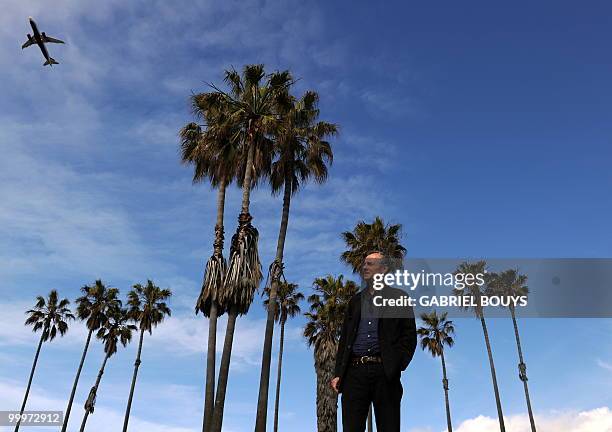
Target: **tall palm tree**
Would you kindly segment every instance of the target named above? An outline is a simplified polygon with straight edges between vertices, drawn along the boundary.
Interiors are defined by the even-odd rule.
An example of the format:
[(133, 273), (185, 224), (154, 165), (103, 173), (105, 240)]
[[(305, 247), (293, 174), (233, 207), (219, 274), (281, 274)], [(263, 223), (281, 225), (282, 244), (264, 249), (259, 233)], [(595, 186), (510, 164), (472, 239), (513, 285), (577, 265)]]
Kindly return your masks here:
[[(217, 215), (215, 229), (215, 237), (213, 245), (213, 253), (206, 263), (201, 291), (196, 303), (195, 310), (196, 314), (201, 311), (209, 320), (204, 410), (202, 431), (209, 432), (214, 404), (216, 344), (217, 320), (224, 312), (218, 300), (218, 293), (222, 286), (227, 268), (227, 263), (223, 253), (224, 229), (224, 212), (226, 188), (228, 183), (227, 178), (224, 174), (218, 183), (217, 206)], [(194, 123), (190, 123), (183, 128), (181, 135), (183, 142), (183, 160), (196, 163), (196, 172), (194, 176), (194, 183), (204, 178), (204, 173), (198, 176), (198, 165), (203, 165), (203, 162), (199, 161), (192, 155), (198, 146), (204, 142), (203, 136), (200, 126)], [(186, 149), (187, 145), (192, 148)]]
[(211, 428), (211, 432), (221, 432), (224, 407), (235, 327), (237, 317), (247, 313), (253, 300), (254, 293), (261, 281), (262, 276), (257, 244), (259, 235), (257, 229), (251, 224), (252, 218), (249, 212), (251, 187), (256, 177), (256, 154), (265, 156), (271, 154), (261, 150), (263, 146), (269, 145), (269, 138), (278, 123), (276, 111), (280, 99), (292, 83), (290, 75), (287, 71), (266, 75), (263, 65), (246, 65), (241, 75), (233, 69), (226, 71), (225, 81), (230, 89), (227, 93), (213, 86), (218, 95), (217, 102), (222, 105), (235, 136), (241, 140), (246, 155), (243, 178), (237, 179), (242, 186), (242, 201), (237, 230), (232, 237), (228, 268), (224, 282), (223, 290), (219, 293), (220, 300), (228, 310), (228, 318), (223, 351), (220, 366)]
[(225, 311), (219, 300), (219, 292), (222, 288), (227, 269), (227, 261), (223, 255), (224, 239), (224, 213), (226, 190), (236, 176), (239, 146), (231, 128), (231, 123), (227, 121), (226, 113), (217, 93), (201, 93), (191, 97), (193, 111), (196, 116), (206, 122), (206, 129), (195, 123), (189, 123), (180, 131), (181, 143), (181, 163), (194, 165), (193, 184), (209, 179), (212, 186), (218, 188), (217, 199), (217, 213), (212, 255), (206, 263), (201, 291), (196, 303), (195, 313), (202, 312), (209, 320), (204, 412), (202, 431), (209, 432), (214, 405), (216, 345), (217, 320)]
[(144, 334), (145, 330), (152, 334), (152, 329), (164, 320), (165, 317), (171, 315), (171, 311), (166, 302), (171, 297), (172, 293), (170, 289), (161, 289), (154, 284), (151, 280), (148, 280), (146, 285), (136, 284), (128, 294), (128, 317), (137, 324), (140, 331), (139, 343), (138, 348), (127, 406), (123, 426), (123, 432), (127, 432), (130, 413), (138, 370), (141, 363), (141, 356)]
[(137, 330), (136, 326), (132, 324), (128, 324), (129, 317), (126, 309), (122, 309), (120, 303), (108, 311), (108, 318), (104, 326), (98, 329), (96, 336), (103, 341), (105, 356), (94, 385), (90, 390), (89, 394), (84, 406), (85, 412), (80, 428), (80, 432), (84, 432), (88, 416), (94, 412), (97, 393), (108, 359), (117, 352), (119, 342), (125, 347), (131, 340), (133, 331)]
[(428, 350), (432, 356), (441, 358), (443, 377), (443, 385), (445, 396), (445, 402), (447, 421), (447, 431), (452, 432), (452, 426), (448, 390), (449, 390), (444, 352), (445, 350), (444, 346), (452, 347), (454, 344), (454, 340), (452, 336), (454, 332), (454, 326), (452, 321), (447, 320), (447, 314), (446, 312), (439, 316), (434, 311), (428, 314), (425, 313), (421, 314), (421, 318), (426, 325), (418, 328), (417, 333), (421, 339), (421, 346), (423, 350)]
[[(317, 120), (319, 115), (318, 103), (319, 97), (315, 91), (307, 91), (299, 100), (289, 97), (290, 103), (286, 103), (284, 97), (278, 109), (281, 121), (275, 135), (275, 142), (279, 158), (272, 164), (270, 179), (273, 194), (283, 192), (283, 205), (275, 258), (269, 269), (270, 290), (269, 295), (271, 303), (275, 302), (279, 283), (283, 269), (283, 256), (289, 218), (291, 198), (307, 180), (312, 179), (321, 184), (326, 180), (328, 171), (327, 165), (333, 162), (333, 154), (327, 138), (337, 134), (339, 128), (333, 124)], [(274, 321), (274, 310), (270, 309), (267, 314), (260, 381), (256, 424), (255, 431), (266, 432), (266, 423)]]
[[(470, 298), (471, 302), (474, 306), (466, 306), (465, 309), (471, 308), (475, 315), (481, 322), (490, 368), (495, 397), (499, 423), (501, 432), (505, 432), (505, 426), (495, 368), (491, 346), (481, 299), (487, 289), (486, 285), (480, 285), (476, 283), (472, 283), (471, 285), (467, 285), (465, 289), (453, 289), (454, 293), (459, 296), (466, 296)], [(486, 271), (486, 262), (481, 260), (474, 263), (464, 262), (459, 265), (454, 273), (459, 274), (472, 275), (473, 280), (478, 280), (477, 275), (485, 275), (485, 282), (489, 282), (490, 278)]]
[[(38, 345), (34, 359), (20, 412), (20, 416), (25, 409), (35, 370), (43, 342), (52, 341), (56, 336), (58, 331), (62, 337), (68, 330), (68, 321), (75, 318), (68, 307), (70, 303), (66, 298), (59, 300), (57, 290), (51, 290), (46, 300), (43, 296), (37, 296), (37, 300), (33, 309), (26, 311), (28, 317), (25, 322), (25, 325), (33, 326), (33, 333), (42, 330)], [(20, 426), (20, 419), (16, 425), (14, 431), (17, 432)]]
[[(229, 116), (231, 112), (223, 94), (217, 91), (200, 93), (192, 96), (192, 108), (195, 115), (206, 122), (205, 128), (195, 123), (189, 123), (180, 130), (181, 146), (181, 162), (194, 165), (193, 184), (209, 179), (212, 186), (218, 188), (217, 199), (217, 215), (213, 253), (206, 264), (201, 291), (196, 303), (196, 314), (201, 311), (209, 320), (205, 396), (203, 423), (203, 431), (208, 432), (211, 427), (215, 393), (215, 372), (217, 319), (227, 311), (220, 299), (219, 293), (222, 289), (227, 270), (227, 262), (223, 256), (224, 238), (224, 213), (226, 190), (235, 178), (241, 186), (244, 179), (246, 163), (246, 148), (239, 125), (235, 124)], [(262, 139), (262, 145), (257, 146), (253, 163), (255, 172), (251, 182), (253, 188), (261, 174), (268, 172), (271, 158), (269, 139)]]
[[(390, 225), (386, 225), (378, 215), (371, 224), (363, 221), (358, 222), (352, 232), (348, 231), (342, 233), (342, 237), (348, 249), (341, 254), (341, 260), (350, 265), (354, 273), (359, 273), (363, 265), (366, 256), (373, 251), (381, 252), (386, 257), (396, 260), (401, 260), (404, 256), (406, 249), (400, 244), (401, 224)], [(373, 432), (373, 418), (372, 407), (371, 404), (368, 411), (367, 424), (368, 432)]]
[[(298, 285), (292, 283), (283, 282), (279, 283), (277, 296), (274, 305), (274, 317), (275, 321), (280, 323), (280, 335), (278, 359), (277, 376), (274, 419), (274, 432), (278, 432), (278, 420), (280, 393), (282, 364), (284, 341), (284, 333), (286, 321), (290, 318), (292, 318), (301, 313), (299, 302), (304, 300), (304, 296), (301, 292), (297, 291)], [(270, 297), (263, 302), (266, 309), (270, 311)], [(266, 292), (269, 296), (270, 289), (266, 287)]]
[(310, 312), (304, 314), (309, 320), (304, 330), (304, 335), (310, 346), (314, 347), (314, 360), (317, 379), (317, 395), (316, 399), (317, 419), (317, 432), (337, 432), (337, 394), (329, 384), (334, 374), (335, 358), (341, 333), (344, 314), (350, 298), (357, 292), (357, 285), (350, 280), (344, 281), (342, 275), (337, 278), (329, 275), (325, 278), (317, 278), (314, 282), (313, 286), (315, 293), (307, 298), (310, 305)]
[(378, 215), (371, 224), (360, 220), (352, 231), (342, 232), (342, 236), (348, 249), (341, 254), (341, 259), (352, 267), (354, 273), (359, 272), (362, 267), (365, 258), (369, 252), (378, 251), (387, 257), (393, 259), (402, 259), (406, 251), (405, 247), (400, 244), (401, 224), (390, 225), (386, 225)]
[[(528, 296), (529, 290), (527, 284), (527, 275), (519, 274), (518, 269), (509, 269), (498, 274), (492, 273), (491, 280), (488, 285), (493, 295), (507, 297)], [(530, 397), (528, 387), (527, 368), (524, 361), (515, 311), (515, 307), (513, 303), (509, 301), (509, 308), (513, 324), (519, 359), (518, 370), (519, 368), (519, 378), (523, 383), (531, 430), (532, 432), (536, 432), (536, 427), (531, 405)]]
[(120, 302), (117, 297), (119, 292), (117, 288), (107, 288), (98, 278), (92, 286), (85, 285), (81, 289), (83, 295), (76, 300), (77, 306), (76, 313), (78, 319), (85, 321), (88, 329), (88, 334), (71, 392), (65, 414), (62, 428), (62, 432), (66, 431), (73, 402), (79, 379), (89, 346), (92, 334), (105, 324), (108, 318), (107, 315), (109, 308), (116, 307)]

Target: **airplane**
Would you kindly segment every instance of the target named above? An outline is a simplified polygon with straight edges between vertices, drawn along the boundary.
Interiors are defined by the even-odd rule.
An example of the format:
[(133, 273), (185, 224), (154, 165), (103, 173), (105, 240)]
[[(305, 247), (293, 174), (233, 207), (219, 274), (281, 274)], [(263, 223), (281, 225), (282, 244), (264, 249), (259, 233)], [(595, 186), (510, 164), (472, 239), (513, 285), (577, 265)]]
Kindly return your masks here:
[(59, 43), (63, 44), (66, 42), (47, 36), (44, 32), (40, 33), (35, 22), (31, 16), (28, 19), (33, 31), (33, 36), (28, 33), (27, 35), (28, 39), (22, 46), (22, 49), (26, 48), (37, 43), (46, 61), (43, 66), (47, 65), (51, 66), (54, 64), (59, 64), (56, 60), (51, 57), (48, 52), (45, 45), (47, 43)]

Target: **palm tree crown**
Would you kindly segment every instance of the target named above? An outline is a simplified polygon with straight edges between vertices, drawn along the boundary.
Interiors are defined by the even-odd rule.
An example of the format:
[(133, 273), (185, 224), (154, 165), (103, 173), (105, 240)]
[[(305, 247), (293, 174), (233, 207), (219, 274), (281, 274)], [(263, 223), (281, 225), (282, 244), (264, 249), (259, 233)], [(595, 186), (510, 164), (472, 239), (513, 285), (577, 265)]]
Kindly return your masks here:
[[(517, 269), (509, 269), (499, 273), (490, 273), (488, 287), (488, 292), (493, 295), (504, 296), (527, 296), (529, 293), (529, 289), (527, 285), (528, 276), (519, 273)], [(512, 302), (510, 302), (510, 307), (513, 308)]]
[(352, 267), (354, 273), (359, 272), (367, 255), (373, 251), (377, 251), (381, 253), (385, 256), (392, 259), (401, 259), (407, 250), (400, 243), (401, 224), (389, 225), (385, 225), (382, 219), (377, 216), (371, 225), (363, 221), (358, 222), (353, 231), (348, 231), (341, 233), (346, 244), (349, 249), (341, 254), (341, 259)]
[(205, 130), (198, 124), (192, 122), (183, 127), (179, 133), (181, 140), (181, 163), (194, 165), (193, 183), (198, 183), (205, 179), (210, 179), (212, 185), (216, 187), (222, 182), (231, 183), (237, 172), (236, 165), (239, 142), (232, 132), (230, 123), (228, 122), (222, 105), (211, 100), (217, 93), (203, 93), (192, 96), (192, 103), (194, 114), (206, 121)]
[[(191, 99), (194, 115), (206, 122), (205, 127), (192, 122), (183, 127), (179, 133), (181, 140), (181, 162), (194, 165), (194, 184), (208, 178), (211, 182), (212, 186), (216, 187), (222, 182), (231, 183), (234, 179), (241, 187), (245, 178), (247, 156), (250, 145), (254, 143), (254, 151), (252, 167), (254, 174), (251, 179), (251, 188), (255, 187), (259, 179), (267, 176), (269, 172), (273, 154), (273, 144), (269, 132), (260, 131), (252, 143), (248, 140), (247, 132), (240, 116), (235, 115), (235, 102), (230, 94), (226, 93), (211, 85), (214, 91), (195, 94)], [(229, 82), (228, 77), (237, 73), (233, 70), (228, 70), (226, 74), (225, 82)], [(232, 91), (231, 94), (240, 94)]]
[(107, 288), (98, 278), (92, 286), (85, 285), (81, 289), (83, 296), (76, 298), (77, 308), (76, 310), (77, 316), (80, 320), (86, 320), (87, 329), (94, 331), (105, 325), (108, 318), (107, 313), (109, 309), (120, 305), (121, 301), (117, 297), (120, 291), (116, 288)]
[(58, 294), (56, 290), (52, 290), (49, 294), (47, 299), (41, 296), (37, 296), (37, 301), (33, 309), (27, 311), (28, 317), (24, 324), (33, 326), (33, 331), (36, 332), (42, 329), (42, 342), (54, 340), (58, 331), (62, 336), (68, 331), (68, 325), (67, 321), (76, 319), (68, 307), (70, 301), (65, 298), (61, 300), (58, 299)]
[(420, 317), (426, 325), (417, 329), (417, 333), (420, 337), (422, 350), (427, 350), (435, 357), (440, 356), (444, 349), (444, 345), (451, 347), (455, 344), (452, 335), (455, 329), (452, 321), (447, 320), (447, 314), (446, 312), (439, 316), (434, 311), (428, 314), (424, 313)]
[(138, 326), (141, 331), (148, 331), (151, 335), (153, 327), (162, 322), (165, 316), (171, 316), (171, 311), (165, 302), (172, 294), (169, 289), (161, 289), (155, 285), (151, 280), (148, 280), (146, 285), (136, 284), (128, 294), (128, 315), (130, 319), (138, 323)]
[[(285, 282), (279, 283), (276, 305), (274, 309), (275, 322), (285, 323), (290, 318), (297, 316), (301, 311), (299, 304), (300, 301), (304, 300), (304, 296), (301, 292), (297, 291), (298, 285), (296, 284)], [(264, 301), (264, 306), (267, 310), (269, 303), (269, 298)], [(269, 293), (270, 288), (266, 288), (264, 292)]]
[[(463, 309), (472, 309), (477, 317), (481, 317), (483, 313), (481, 298), (487, 290), (487, 285), (483, 286), (476, 283), (472, 283), (461, 289), (453, 288), (453, 293), (458, 296), (468, 296), (474, 300), (461, 308)], [(472, 275), (475, 280), (477, 275), (485, 275), (485, 282), (488, 283), (491, 279), (491, 274), (486, 272), (486, 262), (482, 260), (481, 261), (471, 262), (464, 262), (459, 265), (453, 274)], [(469, 306), (469, 304), (473, 304), (473, 306)]]
[(327, 178), (328, 170), (327, 166), (333, 162), (333, 154), (330, 143), (325, 139), (338, 134), (338, 126), (334, 124), (317, 120), (319, 113), (318, 105), (319, 97), (315, 91), (307, 91), (300, 99), (290, 98), (290, 103), (283, 102), (278, 108), (280, 120), (275, 136), (276, 151), (278, 155), (271, 168), (270, 181), (273, 193), (278, 193), (288, 186), (292, 194), (298, 191), (301, 184), (311, 178), (318, 183), (323, 183)]
[(96, 335), (104, 344), (104, 351), (109, 357), (117, 352), (118, 344), (119, 343), (125, 347), (131, 340), (132, 336), (132, 332), (137, 330), (136, 326), (132, 324), (128, 324), (129, 319), (130, 320), (127, 309), (119, 308), (115, 308), (110, 314), (105, 326), (101, 327), (98, 331)]

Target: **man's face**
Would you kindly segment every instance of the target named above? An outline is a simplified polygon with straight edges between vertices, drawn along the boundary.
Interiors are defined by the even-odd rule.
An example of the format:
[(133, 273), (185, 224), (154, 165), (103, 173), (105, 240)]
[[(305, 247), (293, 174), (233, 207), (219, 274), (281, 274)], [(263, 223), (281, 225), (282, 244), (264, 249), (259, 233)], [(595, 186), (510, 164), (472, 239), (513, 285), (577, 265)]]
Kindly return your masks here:
[(364, 263), (362, 267), (362, 277), (367, 281), (371, 281), (375, 274), (383, 273), (383, 274), (387, 272), (387, 267), (383, 265), (383, 256), (379, 253), (374, 253), (369, 255), (365, 258)]

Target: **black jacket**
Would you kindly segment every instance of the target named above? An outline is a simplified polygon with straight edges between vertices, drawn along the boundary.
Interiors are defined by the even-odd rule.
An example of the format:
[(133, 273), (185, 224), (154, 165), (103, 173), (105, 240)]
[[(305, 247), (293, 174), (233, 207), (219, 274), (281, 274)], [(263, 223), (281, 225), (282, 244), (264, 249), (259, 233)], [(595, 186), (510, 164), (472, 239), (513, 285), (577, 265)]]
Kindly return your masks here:
[[(392, 316), (383, 310), (382, 318), (378, 320), (378, 335), (384, 372), (388, 379), (399, 378), (402, 371), (406, 369), (414, 354), (417, 345), (416, 324), (412, 307), (407, 306), (400, 311), (392, 307), (395, 312)], [(334, 376), (340, 377), (339, 391), (342, 391), (342, 382), (351, 358), (353, 345), (361, 317), (361, 291), (350, 299), (345, 315), (336, 358), (335, 372)], [(406, 295), (404, 291), (386, 286), (383, 290), (374, 293), (375, 296), (380, 294), (385, 298), (399, 298)]]

